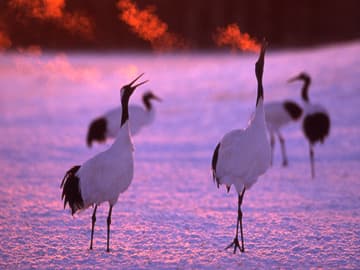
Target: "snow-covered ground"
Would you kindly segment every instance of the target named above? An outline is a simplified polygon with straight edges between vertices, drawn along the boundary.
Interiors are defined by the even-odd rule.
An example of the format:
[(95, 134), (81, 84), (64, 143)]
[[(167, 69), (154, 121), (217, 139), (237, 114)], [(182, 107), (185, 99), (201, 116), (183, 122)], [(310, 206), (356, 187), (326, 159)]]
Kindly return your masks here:
[[(283, 131), (287, 141), (289, 168), (281, 168), (280, 150), (277, 145), (274, 165), (245, 195), (243, 206), (244, 217), (245, 253), (235, 255), (223, 249), (233, 240), (235, 232), (237, 197), (233, 189), (228, 195), (224, 187), (218, 190), (211, 179), (210, 168), (211, 157), (215, 146), (225, 132), (245, 126), (254, 108), (256, 95), (256, 82), (254, 72), (255, 54), (183, 54), (177, 55), (121, 54), (117, 55), (45, 54), (40, 56), (5, 54), (0, 56), (0, 269), (195, 269), (270, 269), (306, 269), (313, 268), (336, 269), (360, 269), (360, 42), (296, 51), (267, 51), (265, 63), (264, 84), (266, 101), (289, 98), (300, 100), (301, 83), (286, 84), (286, 79), (306, 70), (314, 78), (310, 90), (310, 99), (326, 106), (331, 116), (331, 133), (325, 144), (315, 146), (316, 178), (311, 180), (307, 143), (296, 123)], [(73, 218), (68, 209), (63, 210), (59, 186), (66, 170), (105, 149), (109, 145), (96, 145), (91, 149), (86, 148), (85, 137), (90, 120), (119, 104), (119, 88), (142, 72), (150, 82), (137, 90), (131, 102), (139, 103), (142, 92), (150, 88), (164, 100), (157, 105), (157, 118), (153, 125), (134, 138), (135, 150), (135, 174), (133, 182), (114, 208), (111, 241), (111, 253), (106, 253), (106, 220), (108, 205), (104, 203), (99, 209), (94, 241), (94, 250), (89, 250), (91, 219), (91, 208)]]

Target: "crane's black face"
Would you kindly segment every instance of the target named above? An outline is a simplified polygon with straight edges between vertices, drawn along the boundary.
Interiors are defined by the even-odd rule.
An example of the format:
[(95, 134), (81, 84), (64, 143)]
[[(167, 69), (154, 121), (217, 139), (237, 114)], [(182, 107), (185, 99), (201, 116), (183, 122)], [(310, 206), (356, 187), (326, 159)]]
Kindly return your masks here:
[(143, 97), (145, 100), (149, 100), (153, 99), (158, 101), (160, 102), (163, 100), (157, 96), (150, 91), (149, 91), (145, 93), (144, 93)]
[(307, 73), (303, 72), (302, 71), (299, 75), (289, 79), (287, 82), (289, 83), (292, 82), (299, 80), (306, 81), (310, 81), (310, 77)]
[(130, 83), (126, 85), (123, 86), (120, 91), (121, 99), (126, 99), (128, 101), (130, 97), (133, 93), (137, 87), (149, 81), (147, 80), (146, 80), (142, 82), (135, 85), (133, 85), (138, 79), (144, 75), (144, 73), (143, 73), (136, 78)]
[(130, 86), (131, 85), (126, 85), (122, 87), (120, 91), (121, 97), (121, 99), (127, 98), (131, 98), (130, 97), (135, 90), (135, 88)]

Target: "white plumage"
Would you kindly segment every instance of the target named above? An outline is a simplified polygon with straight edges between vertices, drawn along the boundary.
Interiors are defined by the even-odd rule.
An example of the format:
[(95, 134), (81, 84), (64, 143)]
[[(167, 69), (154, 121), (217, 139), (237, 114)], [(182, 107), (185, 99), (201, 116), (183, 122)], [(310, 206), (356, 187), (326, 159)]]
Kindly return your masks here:
[(303, 81), (302, 94), (304, 114), (302, 125), (302, 129), (305, 136), (309, 143), (310, 162), (311, 170), (311, 175), (313, 179), (315, 177), (314, 158), (314, 145), (318, 142), (323, 143), (325, 139), (329, 134), (330, 130), (330, 119), (329, 115), (327, 111), (322, 105), (318, 104), (311, 104), (309, 98), (308, 93), (309, 87), (311, 83), (311, 77), (306, 73), (303, 72), (288, 81), (291, 82), (299, 80)]
[[(242, 216), (241, 205), (245, 191), (251, 187), (257, 180), (259, 176), (266, 172), (270, 164), (270, 146), (267, 137), (263, 101), (263, 92), (262, 79), (264, 62), (265, 48), (265, 44), (263, 44), (259, 58), (255, 66), (256, 75), (258, 82), (257, 100), (255, 113), (249, 123), (248, 128), (233, 130), (225, 135), (215, 149), (212, 160), (212, 168), (214, 180), (218, 185), (225, 184), (229, 191), (231, 185), (234, 185), (238, 194), (238, 211), (237, 226), (235, 238), (231, 244), (227, 248), (234, 246), (234, 254), (237, 248), (242, 252), (244, 251), (244, 244), (242, 226)], [(241, 248), (239, 243), (238, 236), (239, 224), (241, 232)]]
[(248, 189), (255, 183), (258, 177), (264, 173), (268, 169), (270, 161), (270, 151), (269, 144), (266, 133), (266, 129), (264, 117), (264, 111), (262, 97), (256, 107), (254, 118), (250, 120), (250, 122), (247, 128), (234, 130), (225, 135), (220, 142), (220, 147), (218, 156), (218, 160), (216, 168), (216, 176), (220, 184), (224, 184), (228, 186), (234, 185), (239, 194), (242, 192), (243, 188)]
[(67, 202), (73, 214), (80, 210), (84, 210), (91, 206), (95, 206), (92, 217), (92, 226), (90, 248), (92, 250), (94, 228), (96, 219), (96, 214), (97, 206), (104, 202), (109, 202), (109, 212), (107, 220), (107, 251), (109, 251), (110, 228), (112, 208), (116, 203), (120, 194), (127, 190), (132, 180), (134, 171), (133, 158), (133, 146), (129, 130), (129, 121), (128, 103), (131, 95), (138, 86), (146, 82), (145, 81), (134, 86), (132, 85), (144, 74), (142, 74), (131, 83), (122, 87), (121, 92), (121, 98), (122, 108), (121, 121), (119, 121), (119, 131), (115, 140), (111, 146), (105, 151), (98, 154), (84, 163), (82, 166), (75, 166), (66, 173), (60, 187), (63, 188), (62, 197), (65, 209)]
[(296, 102), (288, 100), (283, 101), (277, 101), (269, 102), (264, 104), (265, 116), (267, 126), (270, 137), (271, 153), (271, 165), (273, 161), (275, 141), (275, 135), (278, 137), (281, 147), (283, 162), (283, 166), (288, 166), (288, 160), (286, 155), (285, 140), (281, 133), (281, 129), (285, 126), (291, 123), (300, 119), (302, 114), (302, 109)]
[(129, 132), (128, 120), (119, 131), (114, 143), (106, 151), (102, 152), (85, 162), (80, 168), (77, 174), (80, 180), (80, 187), (81, 193), (84, 203), (84, 209), (94, 204), (98, 205), (106, 200), (110, 205), (114, 205), (117, 201), (120, 193), (123, 193), (129, 186), (133, 177), (134, 166), (133, 165), (133, 146)]
[[(110, 138), (116, 138), (117, 134), (119, 130), (120, 122), (122, 111), (122, 107), (117, 107), (107, 112), (103, 115), (93, 120), (90, 124), (88, 129), (87, 138), (87, 145), (91, 148), (93, 141), (104, 142)], [(155, 109), (151, 101), (154, 100), (160, 101), (162, 100), (150, 91), (148, 91), (143, 94), (142, 101), (144, 106), (133, 104), (129, 105), (130, 125), (130, 132), (132, 136), (137, 134), (144, 126), (149, 125), (154, 121), (155, 115)]]
[(274, 102), (269, 102), (264, 104), (265, 115), (266, 121), (268, 128), (270, 128), (274, 131), (278, 130), (282, 127), (290, 123), (292, 120), (291, 116), (288, 114), (284, 106), (282, 105), (285, 103), (278, 101), (272, 101)]
[[(136, 135), (140, 130), (144, 126), (151, 123), (154, 119), (155, 111), (154, 109), (148, 112), (139, 106), (135, 105), (131, 105), (133, 106), (129, 106), (129, 114), (131, 118), (130, 131), (132, 135)], [(108, 125), (108, 129), (106, 133), (106, 138), (115, 138), (119, 130), (119, 116), (121, 116), (121, 108), (115, 108), (104, 115), (107, 121)]]

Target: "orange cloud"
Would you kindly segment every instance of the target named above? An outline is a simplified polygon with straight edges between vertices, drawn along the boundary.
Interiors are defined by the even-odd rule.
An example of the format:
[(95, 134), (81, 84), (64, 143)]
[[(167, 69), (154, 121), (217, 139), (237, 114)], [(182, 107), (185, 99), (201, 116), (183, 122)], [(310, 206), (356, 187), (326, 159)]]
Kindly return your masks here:
[(31, 0), (33, 1), (25, 0), (11, 0), (9, 3), (9, 7), (17, 9), (24, 9), (27, 16), (40, 19), (55, 19), (63, 17), (63, 9), (65, 5), (64, 0)]
[(147, 41), (149, 41), (154, 49), (163, 50), (167, 50), (175, 48), (186, 48), (187, 46), (184, 40), (177, 35), (168, 31), (168, 25), (159, 18), (155, 13), (155, 7), (148, 7), (142, 10), (138, 9), (137, 5), (130, 0), (118, 0), (117, 6), (121, 11), (119, 18), (130, 26), (133, 32), (134, 32), (141, 38)]
[(92, 21), (88, 17), (77, 12), (72, 13), (70, 12), (64, 11), (65, 7), (65, 0), (10, 0), (9, 5), (11, 8), (23, 11), (27, 17), (34, 18), (42, 20), (51, 20), (61, 27), (74, 34), (78, 33), (79, 34), (88, 39), (93, 39), (94, 35), (94, 29)]
[(78, 33), (85, 37), (89, 39), (93, 39), (94, 37), (94, 29), (92, 21), (87, 17), (76, 12), (74, 13), (65, 13), (63, 17), (62, 25), (65, 29), (74, 34)]
[(218, 47), (219, 46), (229, 45), (234, 49), (239, 49), (245, 51), (259, 52), (260, 50), (260, 43), (258, 43), (255, 39), (251, 38), (249, 34), (245, 33), (241, 33), (241, 32), (239, 28), (236, 24), (231, 24), (224, 28), (219, 28), (218, 27), (217, 32), (214, 36), (214, 39)]
[(4, 32), (0, 30), (0, 52), (4, 51), (9, 48), (11, 47), (12, 43), (8, 35)]

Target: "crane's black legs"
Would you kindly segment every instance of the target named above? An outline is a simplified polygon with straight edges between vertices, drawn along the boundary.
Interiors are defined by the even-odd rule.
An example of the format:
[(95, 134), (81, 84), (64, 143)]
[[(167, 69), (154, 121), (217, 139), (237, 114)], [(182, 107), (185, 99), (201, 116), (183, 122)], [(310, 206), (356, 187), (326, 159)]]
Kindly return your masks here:
[(283, 164), (282, 164), (285, 168), (288, 164), (288, 160), (286, 154), (285, 141), (283, 137), (282, 137), (280, 133), (278, 133), (278, 137), (280, 142), (282, 154), (283, 160)]
[(114, 206), (110, 205), (109, 211), (107, 219), (107, 252), (110, 252), (109, 246), (110, 232), (111, 217), (112, 211), (112, 207)]
[(275, 138), (273, 134), (271, 132), (270, 134), (270, 138), (271, 154), (271, 161), (270, 163), (272, 167), (273, 164), (274, 152), (275, 142)]
[(311, 175), (313, 179), (315, 176), (314, 160), (314, 153), (312, 145), (310, 143), (310, 155), (311, 171)]
[(97, 206), (96, 204), (95, 206), (92, 217), (92, 226), (91, 235), (90, 250), (94, 249), (93, 248), (93, 242), (94, 228), (96, 220), (96, 216)]
[(241, 237), (242, 249), (239, 250), (242, 252), (244, 252), (245, 251), (244, 246), (243, 228), (242, 222), (242, 218), (243, 214), (241, 208), (242, 203), (244, 194), (245, 192), (245, 187), (244, 187), (242, 192), (240, 196), (239, 195), (238, 210), (238, 216), (240, 217), (238, 217), (240, 225)]
[[(236, 252), (237, 247), (241, 253), (245, 251), (244, 246), (243, 228), (242, 223), (242, 216), (243, 216), (241, 208), (242, 203), (244, 194), (245, 192), (245, 187), (244, 187), (241, 194), (239, 195), (238, 200), (238, 214), (237, 221), (236, 234), (234, 239), (232, 243), (225, 248), (226, 249), (230, 249), (228, 248), (234, 247), (234, 252), (233, 250), (234, 255)], [(241, 248), (239, 243), (238, 236), (239, 226), (240, 226), (241, 240)]]
[[(109, 248), (110, 230), (111, 219), (112, 209), (113, 205), (110, 205), (110, 207), (107, 219), (107, 252), (111, 251), (110, 250)], [(95, 206), (92, 217), (92, 228), (91, 235), (90, 250), (94, 249), (93, 248), (93, 241), (94, 229), (96, 220), (96, 216), (97, 206), (96, 204)]]

